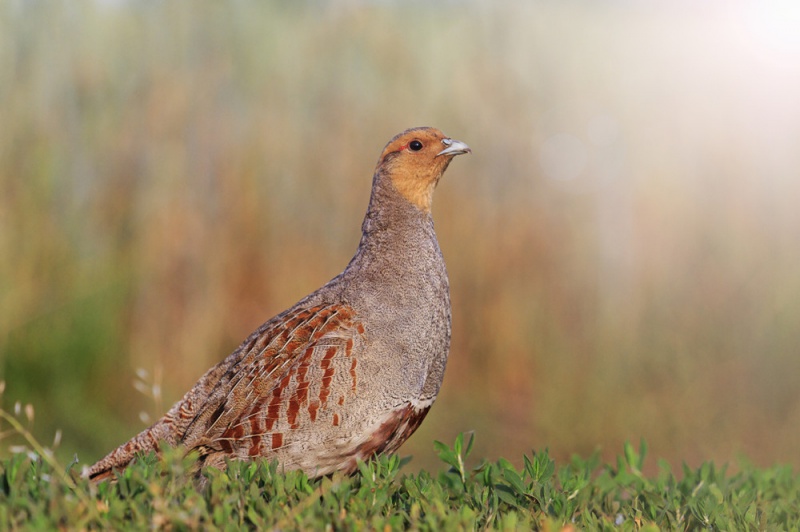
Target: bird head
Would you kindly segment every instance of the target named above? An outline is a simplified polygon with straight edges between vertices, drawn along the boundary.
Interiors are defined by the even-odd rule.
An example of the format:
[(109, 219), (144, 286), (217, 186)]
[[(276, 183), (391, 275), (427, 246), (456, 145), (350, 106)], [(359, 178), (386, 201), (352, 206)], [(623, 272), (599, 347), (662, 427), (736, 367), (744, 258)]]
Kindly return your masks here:
[(423, 211), (430, 212), (434, 189), (452, 159), (457, 155), (471, 153), (471, 149), (464, 143), (450, 138), (436, 128), (420, 127), (406, 130), (394, 137), (386, 146), (378, 162), (376, 172), (390, 178), (392, 184), (403, 197)]

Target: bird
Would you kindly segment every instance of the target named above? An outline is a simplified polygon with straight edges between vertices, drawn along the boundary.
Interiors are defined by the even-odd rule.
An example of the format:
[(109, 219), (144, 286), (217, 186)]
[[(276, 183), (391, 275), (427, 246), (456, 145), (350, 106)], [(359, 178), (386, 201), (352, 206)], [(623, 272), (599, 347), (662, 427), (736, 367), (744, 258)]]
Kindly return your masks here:
[(223, 469), (230, 460), (276, 459), (283, 470), (302, 470), (311, 478), (338, 472), (353, 473), (359, 464), (380, 453), (390, 454), (396, 451), (420, 425), (440, 391), (452, 337), (448, 272), (434, 230), (431, 208), (434, 190), (455, 156), (472, 152), (465, 143), (451, 138), (434, 127), (417, 127), (400, 132), (385, 145), (374, 170), (370, 197), (357, 251), (342, 273), (283, 312), (263, 323), (237, 349), (208, 371), (162, 418), (82, 472), (91, 481), (114, 480), (138, 455), (160, 451), (163, 444), (197, 455), (196, 472), (208, 467)]

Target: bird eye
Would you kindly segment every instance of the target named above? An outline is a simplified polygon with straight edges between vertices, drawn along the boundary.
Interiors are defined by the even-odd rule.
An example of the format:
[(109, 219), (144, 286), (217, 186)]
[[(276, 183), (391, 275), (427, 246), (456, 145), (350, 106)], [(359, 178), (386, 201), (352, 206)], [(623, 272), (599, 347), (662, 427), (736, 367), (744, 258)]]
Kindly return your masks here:
[(418, 140), (414, 140), (409, 143), (409, 147), (411, 151), (418, 151), (422, 149), (423, 147), (423, 143)]

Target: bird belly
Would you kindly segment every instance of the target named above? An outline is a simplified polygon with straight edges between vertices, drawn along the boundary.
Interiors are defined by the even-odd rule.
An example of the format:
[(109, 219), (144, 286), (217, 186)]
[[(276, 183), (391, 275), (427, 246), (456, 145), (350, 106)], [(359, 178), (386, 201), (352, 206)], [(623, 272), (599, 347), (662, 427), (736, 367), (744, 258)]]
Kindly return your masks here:
[(300, 444), (285, 448), (278, 460), (285, 469), (301, 469), (310, 476), (320, 476), (340, 470), (349, 474), (356, 470), (359, 461), (365, 461), (380, 453), (393, 453), (416, 431), (429, 411), (433, 400), (422, 403), (411, 402), (400, 405), (386, 413), (377, 420), (353, 434), (336, 438), (321, 446), (308, 447)]

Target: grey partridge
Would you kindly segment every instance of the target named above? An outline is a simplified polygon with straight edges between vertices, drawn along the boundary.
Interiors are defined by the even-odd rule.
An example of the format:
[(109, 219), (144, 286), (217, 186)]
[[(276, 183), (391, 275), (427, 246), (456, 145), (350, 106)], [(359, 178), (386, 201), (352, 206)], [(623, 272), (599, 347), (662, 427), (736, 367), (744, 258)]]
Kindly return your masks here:
[(161, 441), (197, 454), (200, 466), (223, 467), (226, 459), (245, 460), (260, 457), (277, 460), (285, 470), (301, 469), (311, 476), (320, 476), (339, 470), (354, 472), (358, 460), (365, 460), (377, 453), (393, 453), (419, 426), (438, 394), (445, 370), (451, 335), (451, 316), (448, 276), (434, 230), (431, 208), (433, 190), (454, 156), (472, 151), (466, 144), (449, 138), (435, 128), (408, 129), (394, 137), (383, 150), (373, 176), (371, 196), (362, 227), (362, 237), (354, 257), (343, 272), (287, 310), (264, 323), (231, 354), (207, 372), (163, 418), (89, 468), (84, 474), (95, 481), (111, 478), (128, 465), (137, 453), (158, 451)]

